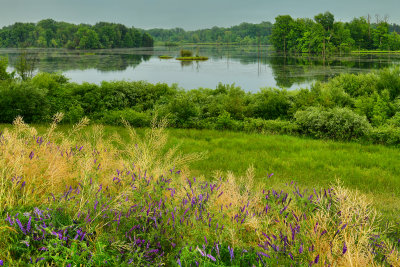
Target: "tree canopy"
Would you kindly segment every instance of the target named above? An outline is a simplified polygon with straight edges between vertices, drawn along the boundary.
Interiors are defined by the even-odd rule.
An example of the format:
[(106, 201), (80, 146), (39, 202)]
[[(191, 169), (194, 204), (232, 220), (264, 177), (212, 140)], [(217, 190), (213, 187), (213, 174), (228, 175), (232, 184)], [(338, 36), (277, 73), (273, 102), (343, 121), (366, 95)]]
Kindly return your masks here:
[(4, 27), (0, 30), (0, 47), (6, 48), (11, 47), (25, 48), (30, 47), (57, 48), (82, 49), (115, 48), (120, 48), (149, 47), (153, 46), (153, 39), (149, 34), (133, 27), (129, 28), (121, 24), (102, 22), (92, 25), (83, 24), (77, 25), (64, 22), (58, 22), (51, 19), (45, 19), (36, 23), (16, 23), (12, 25)]

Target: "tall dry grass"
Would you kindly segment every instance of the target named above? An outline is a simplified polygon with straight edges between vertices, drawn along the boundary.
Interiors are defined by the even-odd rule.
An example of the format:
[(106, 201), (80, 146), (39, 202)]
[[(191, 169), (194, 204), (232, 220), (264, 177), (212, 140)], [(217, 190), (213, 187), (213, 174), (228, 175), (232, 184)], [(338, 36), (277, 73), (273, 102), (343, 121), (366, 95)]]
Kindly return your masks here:
[(180, 154), (177, 147), (166, 149), (167, 135), (165, 129), (166, 121), (154, 119), (152, 128), (146, 131), (144, 137), (140, 137), (129, 124), (125, 122), (131, 138), (128, 142), (123, 142), (118, 133), (106, 138), (104, 134), (104, 128), (100, 125), (95, 125), (88, 129), (89, 120), (85, 117), (67, 133), (57, 131), (57, 125), (63, 119), (63, 114), (59, 113), (54, 116), (53, 121), (44, 134), (39, 135), (37, 130), (25, 123), (21, 117), (16, 118), (11, 128), (6, 128), (0, 136), (0, 210), (10, 209), (17, 206), (43, 204), (48, 202), (55, 196), (65, 192), (66, 186), (74, 186), (81, 183), (83, 187), (87, 184), (95, 183), (107, 187), (113, 180), (113, 175), (122, 170), (142, 170), (150, 176), (160, 175), (169, 169), (182, 167), (192, 161), (202, 158), (203, 154), (195, 153), (187, 155)]

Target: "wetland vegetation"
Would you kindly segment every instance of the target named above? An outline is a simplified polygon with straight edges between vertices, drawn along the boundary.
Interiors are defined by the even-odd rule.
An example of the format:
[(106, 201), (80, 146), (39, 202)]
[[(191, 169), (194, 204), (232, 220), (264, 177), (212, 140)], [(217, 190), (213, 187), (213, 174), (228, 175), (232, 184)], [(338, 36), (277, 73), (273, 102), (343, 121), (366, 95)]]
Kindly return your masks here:
[[(156, 56), (157, 61), (178, 56), (193, 59), (207, 58), (210, 64), (224, 52), (244, 64), (269, 62), (279, 87), (288, 87), (299, 81), (310, 81), (307, 87), (289, 90), (270, 86), (248, 90), (234, 84), (219, 83), (216, 87), (181, 88), (176, 84), (113, 80), (95, 83), (70, 81), (64, 73), (43, 69), (46, 52), (35, 55), (18, 52), (0, 58), (0, 266), (50, 265), (71, 266), (79, 265), (98, 266), (134, 265), (173, 266), (303, 266), (308, 265), (351, 266), (397, 266), (400, 261), (400, 171), (399, 167), (400, 127), (400, 69), (396, 63), (396, 56), (386, 51), (400, 49), (396, 25), (389, 25), (385, 17), (372, 24), (368, 18), (356, 18), (349, 22), (335, 22), (332, 13), (326, 12), (311, 19), (293, 19), (289, 16), (278, 16), (274, 25), (267, 22), (187, 32), (179, 29), (143, 31), (117, 24), (76, 25), (48, 20), (37, 23), (18, 23), (0, 30), (0, 47), (62, 47), (80, 49), (152, 46), (153, 41), (171, 44), (165, 49), (123, 50), (116, 50), (118, 63), (108, 50), (54, 53), (61, 70), (76, 69), (76, 59), (70, 59), (71, 53), (84, 60), (86, 68), (103, 69), (102, 76), (111, 68), (134, 68)], [(302, 74), (318, 70), (312, 65), (335, 68), (335, 59), (339, 65), (356, 64), (372, 71), (326, 74), (316, 81)], [(226, 51), (217, 46), (208, 48), (180, 46), (184, 42), (229, 42)], [(342, 60), (354, 49), (358, 50), (358, 63)], [(260, 44), (272, 43), (278, 52), (271, 57), (262, 57), (272, 50)], [(233, 42), (258, 45), (230, 49)], [(301, 75), (295, 76), (291, 65), (303, 68)], [(111, 40), (111, 32), (120, 32), (119, 38)], [(194, 63), (183, 60), (181, 69)], [(67, 28), (70, 35), (61, 35)]]

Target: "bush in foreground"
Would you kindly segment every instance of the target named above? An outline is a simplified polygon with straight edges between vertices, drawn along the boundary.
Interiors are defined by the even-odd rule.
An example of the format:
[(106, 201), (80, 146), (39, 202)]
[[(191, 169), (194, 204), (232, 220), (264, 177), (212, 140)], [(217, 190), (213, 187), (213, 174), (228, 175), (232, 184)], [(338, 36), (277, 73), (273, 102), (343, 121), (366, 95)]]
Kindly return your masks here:
[(297, 111), (294, 117), (301, 131), (306, 134), (319, 138), (326, 138), (338, 140), (357, 140), (369, 134), (372, 128), (365, 117), (363, 117), (346, 108), (342, 108), (324, 109), (316, 107), (311, 107), (303, 111)]

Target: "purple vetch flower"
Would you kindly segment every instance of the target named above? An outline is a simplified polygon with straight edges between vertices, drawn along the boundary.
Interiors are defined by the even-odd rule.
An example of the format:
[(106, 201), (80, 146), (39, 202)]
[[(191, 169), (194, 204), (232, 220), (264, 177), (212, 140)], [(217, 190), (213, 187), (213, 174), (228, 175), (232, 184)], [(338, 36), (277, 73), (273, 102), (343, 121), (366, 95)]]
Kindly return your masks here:
[(34, 156), (34, 152), (32, 150), (29, 155), (29, 158), (32, 160)]
[(22, 224), (18, 218), (16, 218), (16, 221), (22, 232), (26, 235), (26, 232), (23, 226), (22, 225)]
[(275, 173), (272, 173), (268, 175), (268, 178), (272, 177), (274, 174)]
[(318, 222), (316, 222), (316, 224), (314, 228), (314, 232), (315, 234), (318, 226)]
[(345, 242), (344, 243), (343, 250), (342, 251), (342, 255), (344, 255), (347, 251), (347, 246)]
[(42, 247), (37, 250), (41, 251), (47, 251), (49, 250), (45, 247)]
[(204, 236), (205, 240), (205, 243), (208, 244), (206, 236)]
[(217, 245), (215, 245), (218, 257), (220, 256), (219, 247), (218, 248), (218, 243), (215, 244)]
[(29, 232), (30, 232), (31, 226), (31, 221), (32, 217), (30, 215), (29, 220), (26, 227), (26, 231)]
[(316, 265), (318, 263), (319, 259), (319, 254), (318, 254), (315, 259), (314, 262)]
[(65, 266), (67, 267), (71, 267), (71, 263), (70, 263)]
[(228, 251), (229, 249), (231, 261), (234, 259), (234, 252), (232, 247), (231, 249), (228, 245)]
[(302, 242), (299, 249), (299, 253), (302, 254), (303, 252), (303, 246)]
[(3, 266), (4, 265), (4, 261), (2, 260), (0, 260), (0, 266)]
[(267, 254), (263, 252), (259, 252), (257, 253), (265, 257), (270, 258), (270, 255)]
[(293, 261), (294, 259), (294, 258), (291, 252), (288, 253), (288, 254)]
[(41, 258), (37, 258), (35, 262), (36, 263), (40, 261), (46, 259), (43, 257), (39, 257)]
[(177, 260), (178, 265), (181, 266), (181, 262), (179, 258)]
[(198, 246), (197, 249), (204, 258), (205, 256), (205, 254)]
[(207, 257), (213, 261), (215, 262), (216, 260), (212, 255), (208, 254), (207, 253)]

